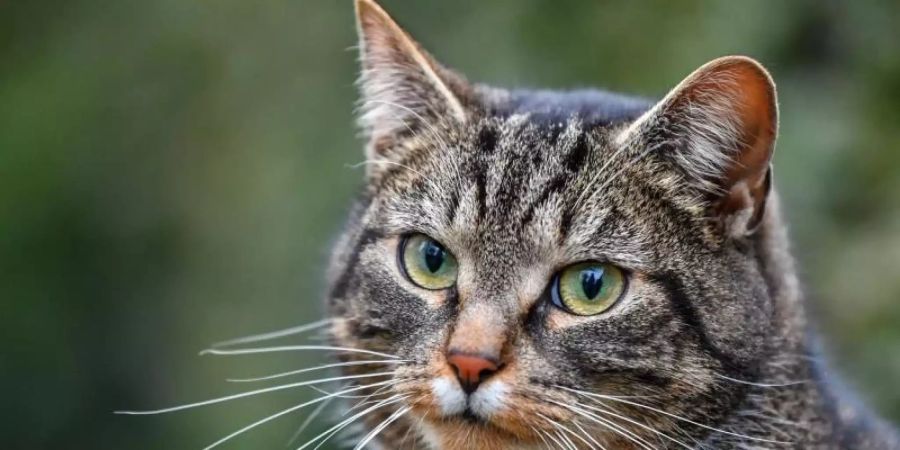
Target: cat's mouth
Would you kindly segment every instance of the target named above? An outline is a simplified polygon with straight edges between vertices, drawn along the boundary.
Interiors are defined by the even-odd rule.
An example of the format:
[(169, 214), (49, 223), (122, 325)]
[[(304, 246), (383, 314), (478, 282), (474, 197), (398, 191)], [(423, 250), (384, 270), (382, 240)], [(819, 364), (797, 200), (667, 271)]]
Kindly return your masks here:
[(434, 417), (426, 414), (424, 422), (420, 422), (428, 435), (437, 448), (454, 449), (469, 449), (516, 448), (522, 445), (538, 442), (536, 437), (531, 437), (511, 424), (496, 418), (485, 418), (469, 408), (452, 416)]
[(564, 409), (549, 402), (541, 392), (521, 391), (516, 364), (511, 364), (503, 370), (473, 386), (465, 386), (448, 366), (421, 372), (411, 368), (399, 373), (398, 377), (409, 381), (401, 381), (395, 389), (406, 397), (405, 404), (409, 409), (409, 423), (421, 431), (422, 437), (434, 444), (433, 448), (450, 449), (469, 449), (474, 441), (486, 444), (476, 448), (520, 448), (541, 443), (542, 433), (554, 431), (551, 421), (565, 421), (569, 416)]
[(427, 394), (415, 397), (422, 400), (410, 403), (415, 417), (411, 422), (419, 424), (426, 436), (430, 436), (437, 448), (452, 449), (473, 448), (469, 445), (473, 442), (480, 442), (486, 445), (478, 448), (508, 448), (539, 442), (539, 437), (535, 435), (529, 419), (531, 407), (513, 398), (510, 384), (505, 380), (492, 380), (470, 393), (464, 392), (450, 376), (438, 376), (426, 388)]
[(482, 418), (475, 414), (475, 413), (472, 409), (467, 407), (459, 417), (466, 422), (473, 424), (488, 424), (487, 420)]

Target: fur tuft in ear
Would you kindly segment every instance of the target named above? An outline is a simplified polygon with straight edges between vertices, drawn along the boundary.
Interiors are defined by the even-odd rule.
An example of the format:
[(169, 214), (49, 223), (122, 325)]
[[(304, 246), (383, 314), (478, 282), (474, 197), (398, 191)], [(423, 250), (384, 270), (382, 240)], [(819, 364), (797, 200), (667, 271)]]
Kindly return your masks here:
[(703, 195), (710, 200), (710, 215), (719, 218), (727, 234), (736, 237), (752, 233), (762, 220), (771, 183), (770, 165), (777, 133), (777, 104), (775, 86), (767, 71), (756, 60), (739, 56), (718, 58), (706, 64), (685, 79), (661, 101), (623, 132), (619, 141), (637, 143), (647, 148), (660, 148), (659, 157), (670, 160)]
[(362, 97), (359, 122), (370, 140), (366, 157), (377, 158), (384, 156), (382, 150), (393, 145), (397, 135), (415, 131), (422, 126), (430, 127), (443, 121), (465, 122), (468, 114), (465, 103), (470, 96), (471, 89), (462, 77), (441, 66), (425, 51), (373, 0), (356, 0), (356, 13), (362, 70), (360, 84)]

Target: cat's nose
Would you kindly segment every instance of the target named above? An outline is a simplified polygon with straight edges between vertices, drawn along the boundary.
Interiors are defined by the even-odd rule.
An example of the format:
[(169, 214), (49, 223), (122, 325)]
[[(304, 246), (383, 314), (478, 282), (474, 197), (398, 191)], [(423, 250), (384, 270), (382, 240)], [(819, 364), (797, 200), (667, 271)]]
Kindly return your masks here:
[(457, 353), (453, 352), (448, 355), (447, 361), (453, 368), (459, 381), (461, 386), (466, 393), (470, 394), (475, 391), (480, 383), (495, 373), (498, 369), (497, 364), (486, 357), (462, 353)]

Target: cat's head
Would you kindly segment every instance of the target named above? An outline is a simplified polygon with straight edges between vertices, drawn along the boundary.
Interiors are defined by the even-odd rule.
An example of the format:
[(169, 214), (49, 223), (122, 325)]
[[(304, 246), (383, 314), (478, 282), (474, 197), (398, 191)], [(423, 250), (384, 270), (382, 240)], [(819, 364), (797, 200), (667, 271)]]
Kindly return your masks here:
[(360, 120), (366, 135), (366, 187), (333, 258), (329, 306), (335, 343), (391, 356), (345, 356), (349, 359), (398, 359), (392, 363), (348, 366), (347, 374), (393, 373), (369, 379), (375, 407), (366, 418), (370, 427), (391, 419), (382, 436), (396, 448), (405, 432), (409, 443), (419, 438), (441, 448), (498, 448), (559, 443), (578, 447), (637, 448), (688, 442), (711, 427), (744, 396), (745, 384), (722, 380), (751, 380), (769, 350), (776, 308), (764, 241), (771, 227), (770, 165), (777, 129), (776, 90), (767, 72), (755, 61), (742, 57), (722, 57), (699, 68), (657, 103), (596, 92), (553, 93), (508, 91), (473, 84), (438, 63), (371, 0), (357, 0), (362, 66)]

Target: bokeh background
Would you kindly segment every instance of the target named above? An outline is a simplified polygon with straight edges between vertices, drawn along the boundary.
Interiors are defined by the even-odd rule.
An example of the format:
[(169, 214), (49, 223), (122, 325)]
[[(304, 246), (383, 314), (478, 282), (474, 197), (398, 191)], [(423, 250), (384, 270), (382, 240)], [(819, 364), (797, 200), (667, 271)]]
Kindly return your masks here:
[[(309, 322), (319, 317), (324, 260), (363, 172), (349, 167), (363, 159), (353, 123), (356, 63), (352, 2), (348, 0), (70, 1), (0, 1), (0, 343), (0, 424), (0, 446), (7, 449), (118, 449), (199, 448), (252, 421), (317, 394), (301, 389), (152, 418), (113, 416), (113, 409), (162, 407), (242, 390), (223, 379), (304, 367), (321, 358), (297, 353), (225, 358), (195, 356), (212, 341)], [(882, 414), (900, 421), (900, 112), (900, 2), (762, 1), (751, 2), (506, 0), (384, 1), (386, 8), (440, 59), (478, 81), (515, 86), (579, 87), (593, 85), (658, 97), (693, 69), (713, 57), (737, 53), (755, 56), (771, 69), (780, 87), (782, 118), (776, 172), (815, 316), (836, 369)], [(298, 413), (265, 426), (233, 442), (230, 448), (282, 448), (304, 416)], [(306, 435), (325, 428), (316, 423)]]

